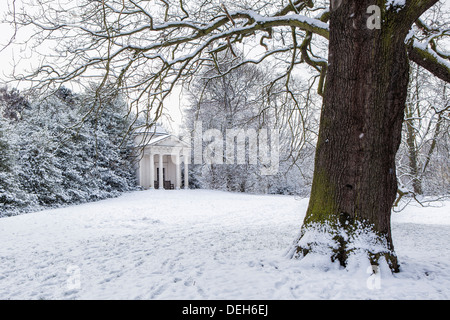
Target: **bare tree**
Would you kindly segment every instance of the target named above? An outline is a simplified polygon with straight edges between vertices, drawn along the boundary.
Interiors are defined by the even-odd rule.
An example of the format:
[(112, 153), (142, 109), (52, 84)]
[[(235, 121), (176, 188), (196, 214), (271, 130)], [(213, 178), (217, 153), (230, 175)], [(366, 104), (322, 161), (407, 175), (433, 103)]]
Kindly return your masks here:
[[(305, 166), (305, 159), (311, 161), (314, 142), (317, 137), (317, 110), (313, 93), (309, 84), (302, 81), (297, 77), (290, 77), (288, 92), (284, 83), (269, 84), (271, 90), (267, 90), (265, 78), (272, 68), (267, 63), (244, 65), (237, 69), (229, 70), (235, 61), (244, 58), (234, 49), (233, 53), (228, 50), (217, 55), (216, 62), (210, 65), (205, 64), (204, 71), (199, 72), (195, 80), (187, 87), (189, 103), (185, 113), (185, 123), (187, 134), (192, 135), (196, 122), (202, 121), (202, 130), (218, 129), (223, 137), (227, 137), (227, 131), (241, 129), (241, 134), (248, 134), (248, 130), (254, 130), (255, 134), (259, 130), (276, 129), (278, 134), (278, 147), (279, 169), (275, 175), (261, 175), (259, 166), (264, 165), (264, 158), (258, 158), (251, 164), (250, 157), (239, 161), (237, 157), (231, 161), (224, 156), (223, 164), (196, 165), (194, 169), (202, 183), (203, 187), (221, 188), (232, 191), (251, 192), (271, 192), (300, 193), (307, 179), (305, 175), (311, 166)], [(224, 149), (237, 151), (228, 142), (224, 144)], [(249, 146), (244, 140), (244, 144), (245, 154), (249, 156)]]
[[(35, 89), (48, 89), (69, 81), (79, 81), (99, 77), (103, 83), (114, 83), (128, 93), (133, 106), (143, 105), (150, 120), (161, 115), (164, 102), (178, 82), (187, 81), (207, 62), (213, 64), (219, 51), (241, 47), (248, 58), (244, 61), (237, 60), (229, 71), (244, 64), (271, 61), (274, 67), (266, 79), (270, 83), (282, 82), (289, 87), (289, 78), (300, 63), (306, 63), (319, 72), (318, 91), (324, 97), (316, 152), (315, 169), (310, 202), (299, 240), (292, 251), (292, 256), (299, 257), (316, 252), (323, 252), (345, 267), (351, 254), (360, 251), (376, 265), (383, 256), (393, 271), (399, 271), (399, 266), (392, 242), (390, 223), (391, 208), (397, 192), (395, 157), (400, 141), (409, 75), (409, 60), (413, 61), (446, 82), (450, 81), (449, 55), (442, 47), (442, 40), (449, 35), (448, 20), (439, 25), (430, 23), (422, 16), (442, 4), (435, 0), (346, 0), (318, 1), (306, 0), (252, 1), (238, 2), (211, 0), (202, 1), (172, 0), (141, 1), (137, 0), (33, 1), (23, 9), (15, 8), (10, 20), (15, 26), (34, 29), (34, 34), (26, 44), (37, 51), (45, 44), (54, 46), (54, 51), (41, 59), (40, 66), (29, 75), (16, 75), (18, 80), (31, 80)], [(369, 229), (375, 240), (373, 247), (362, 247), (354, 239), (363, 234)], [(328, 40), (328, 58), (319, 55), (320, 41)], [(264, 50), (257, 55), (245, 50), (246, 46), (259, 47)], [(330, 241), (317, 241), (317, 232), (324, 234)]]
[(424, 71), (421, 67), (412, 64), (409, 88), (409, 92), (406, 103), (402, 145), (397, 155), (399, 187), (398, 196), (394, 204), (397, 210), (405, 208), (399, 203), (407, 203), (413, 199), (423, 205), (435, 201), (435, 197), (422, 199), (421, 195), (428, 195), (441, 196), (447, 194), (449, 185), (448, 174), (448, 134), (450, 101), (448, 95), (448, 84), (431, 76), (429, 72)]

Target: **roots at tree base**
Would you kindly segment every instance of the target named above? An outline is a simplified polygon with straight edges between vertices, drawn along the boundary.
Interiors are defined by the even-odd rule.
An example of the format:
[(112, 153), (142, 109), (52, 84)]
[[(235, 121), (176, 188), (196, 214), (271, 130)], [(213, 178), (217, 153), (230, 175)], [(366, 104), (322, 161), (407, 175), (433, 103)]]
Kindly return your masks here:
[(288, 257), (295, 259), (300, 259), (310, 254), (317, 254), (330, 257), (331, 262), (338, 262), (342, 267), (346, 267), (351, 256), (366, 256), (372, 266), (378, 266), (384, 259), (392, 272), (399, 272), (399, 266), (396, 254), (389, 246), (385, 236), (378, 234), (371, 225), (363, 222), (356, 222), (350, 225), (342, 225), (339, 223), (326, 223), (311, 223), (306, 226), (303, 226), (300, 235), (288, 253)]

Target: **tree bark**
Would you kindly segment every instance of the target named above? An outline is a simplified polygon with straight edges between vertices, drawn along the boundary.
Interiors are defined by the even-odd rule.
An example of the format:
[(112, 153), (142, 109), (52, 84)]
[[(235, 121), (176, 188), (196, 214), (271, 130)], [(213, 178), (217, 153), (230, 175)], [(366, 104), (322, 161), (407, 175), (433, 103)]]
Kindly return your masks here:
[(405, 113), (407, 119), (406, 122), (406, 131), (407, 137), (406, 141), (408, 148), (409, 168), (409, 172), (412, 178), (412, 182), (413, 190), (415, 194), (420, 195), (423, 193), (421, 179), (421, 173), (418, 167), (419, 159), (419, 151), (416, 145), (416, 130), (414, 126), (414, 113), (413, 106), (407, 103)]
[[(380, 257), (384, 257), (393, 272), (398, 271), (399, 267), (392, 240), (390, 223), (391, 209), (396, 196), (397, 186), (395, 158), (401, 139), (402, 125), (409, 78), (409, 64), (404, 40), (413, 21), (409, 21), (395, 10), (383, 10), (381, 28), (369, 29), (367, 23), (371, 15), (367, 9), (375, 1), (359, 0), (341, 1), (339, 6), (331, 9), (330, 19), (329, 64), (316, 153), (314, 177), (309, 205), (294, 256), (300, 257), (312, 252), (325, 252), (320, 246), (328, 246), (332, 261), (339, 261), (342, 266), (346, 266), (350, 255), (357, 248), (350, 243), (364, 230), (370, 230), (382, 246), (368, 247), (366, 252), (371, 264), (378, 264)], [(320, 243), (307, 235), (314, 224), (327, 225), (332, 229), (333, 243)]]

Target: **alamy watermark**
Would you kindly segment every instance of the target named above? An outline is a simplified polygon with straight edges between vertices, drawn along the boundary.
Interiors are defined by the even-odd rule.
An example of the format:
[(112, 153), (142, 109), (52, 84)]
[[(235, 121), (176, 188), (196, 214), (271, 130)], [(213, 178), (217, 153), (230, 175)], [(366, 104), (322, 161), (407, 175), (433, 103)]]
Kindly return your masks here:
[[(380, 30), (382, 21), (382, 10), (380, 6), (376, 5), (371, 5), (367, 8), (366, 13), (371, 16), (367, 17), (366, 25), (369, 30)], [(386, 3), (386, 10), (393, 10), (398, 12), (400, 10), (405, 6), (405, 0), (388, 0)], [(344, 0), (331, 0), (331, 10), (334, 11), (338, 9), (342, 4)]]
[(66, 281), (66, 286), (67, 290), (79, 290), (81, 287), (81, 270), (79, 266), (75, 265), (70, 265), (66, 268), (66, 272), (68, 276), (68, 277)]
[(371, 14), (367, 21), (367, 28), (371, 30), (376, 29), (381, 29), (381, 8), (376, 5), (372, 5), (367, 8), (367, 9), (366, 13)]
[(381, 289), (381, 274), (379, 266), (375, 265), (372, 265), (367, 268), (367, 272), (369, 276), (366, 281), (367, 288), (370, 290), (377, 290)]
[(280, 149), (279, 129), (271, 129), (263, 128), (258, 130), (251, 128), (229, 128), (224, 132), (218, 129), (211, 129), (203, 130), (201, 121), (195, 121), (191, 138), (193, 151), (193, 164), (223, 165), (242, 164), (259, 165), (261, 175), (276, 175), (279, 169)]

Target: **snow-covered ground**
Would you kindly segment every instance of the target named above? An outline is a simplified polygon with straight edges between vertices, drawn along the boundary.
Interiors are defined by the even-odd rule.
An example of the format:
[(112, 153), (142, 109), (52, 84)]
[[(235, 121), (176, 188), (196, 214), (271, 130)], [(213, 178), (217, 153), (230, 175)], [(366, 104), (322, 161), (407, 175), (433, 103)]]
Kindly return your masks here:
[(0, 219), (0, 299), (327, 299), (450, 299), (450, 202), (443, 202), (438, 208), (425, 208), (410, 206), (400, 213), (393, 213), (393, 236), (402, 271), (394, 276), (382, 271), (380, 275), (371, 275), (365, 267), (348, 271), (330, 262), (312, 259), (290, 260), (284, 256), (298, 233), (307, 205), (307, 200), (289, 196), (252, 195), (202, 190), (159, 191), (152, 190), (128, 193), (118, 198), (87, 204)]

